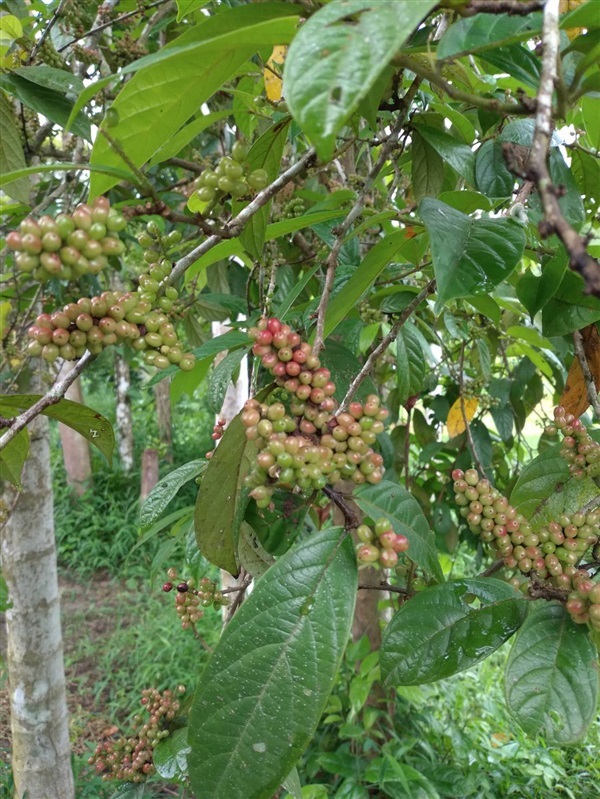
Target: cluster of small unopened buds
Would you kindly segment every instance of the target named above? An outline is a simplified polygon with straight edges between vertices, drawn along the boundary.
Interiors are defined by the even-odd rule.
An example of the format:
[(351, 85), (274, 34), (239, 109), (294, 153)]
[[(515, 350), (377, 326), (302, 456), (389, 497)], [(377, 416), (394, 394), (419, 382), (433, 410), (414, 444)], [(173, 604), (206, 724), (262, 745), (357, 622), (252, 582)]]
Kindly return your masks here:
[(133, 735), (99, 743), (94, 753), (88, 761), (105, 780), (115, 779), (137, 783), (144, 781), (147, 777), (155, 773), (153, 762), (153, 751), (156, 745), (170, 734), (169, 726), (179, 712), (180, 702), (176, 697), (185, 693), (185, 686), (178, 686), (175, 692), (168, 690), (161, 693), (156, 689), (147, 689), (142, 692), (141, 704), (150, 716), (146, 721), (141, 714), (134, 717), (133, 721), (137, 728)]
[[(470, 529), (501, 555), (506, 566), (531, 579), (546, 580), (551, 586), (568, 591), (574, 590), (576, 578), (582, 576), (577, 567), (586, 552), (600, 541), (600, 509), (564, 515), (534, 531), (531, 525), (486, 479), (482, 479), (474, 468), (464, 472), (457, 468), (452, 474), (454, 480), (455, 500)], [(516, 587), (522, 582), (517, 578), (512, 578)]]
[(346, 412), (336, 413), (337, 404), (333, 396), (336, 388), (328, 369), (322, 367), (309, 344), (302, 341), (300, 335), (277, 319), (261, 319), (257, 327), (249, 331), (255, 342), (252, 350), (282, 389), (271, 394), (268, 402), (261, 403), (254, 399), (247, 401), (241, 416), (249, 440), (255, 441), (260, 451), (246, 480), (251, 495), (259, 507), (268, 508), (275, 487), (300, 492), (318, 490), (347, 478), (356, 484), (381, 482), (383, 472), (383, 457), (372, 449), (378, 434), (382, 432), (388, 413), (376, 395), (370, 395), (364, 404), (352, 402)]
[[(211, 437), (215, 443), (216, 448), (216, 442), (220, 440), (224, 433), (227, 422), (226, 418), (219, 418), (213, 428), (213, 433), (212, 431)], [(205, 457), (209, 459), (212, 457), (214, 450), (210, 450), (212, 451), (207, 452)]]
[(594, 478), (600, 476), (600, 444), (593, 439), (580, 419), (565, 411), (564, 407), (559, 406), (554, 409), (554, 424), (546, 427), (545, 431), (546, 435), (555, 435), (559, 430), (563, 436), (562, 447), (559, 454), (569, 463), (569, 471), (574, 478), (581, 479), (586, 476)]
[(391, 521), (385, 517), (381, 517), (374, 522), (373, 527), (364, 523), (357, 528), (356, 533), (360, 543), (356, 546), (357, 558), (360, 563), (369, 564), (377, 563), (384, 568), (392, 568), (396, 566), (399, 554), (405, 552), (409, 546), (409, 542), (406, 536), (395, 533)]
[(91, 205), (79, 204), (72, 214), (61, 213), (54, 217), (45, 215), (36, 220), (32, 217), (25, 218), (20, 224), (19, 231), (11, 231), (6, 238), (7, 247), (16, 252), (15, 263), (18, 271), (29, 274), (38, 281), (45, 282), (53, 277), (63, 280), (72, 280), (88, 274), (97, 275), (107, 266), (109, 256), (119, 255), (126, 249), (118, 234), (126, 225), (126, 220), (119, 212), (112, 208), (107, 198), (99, 197)]

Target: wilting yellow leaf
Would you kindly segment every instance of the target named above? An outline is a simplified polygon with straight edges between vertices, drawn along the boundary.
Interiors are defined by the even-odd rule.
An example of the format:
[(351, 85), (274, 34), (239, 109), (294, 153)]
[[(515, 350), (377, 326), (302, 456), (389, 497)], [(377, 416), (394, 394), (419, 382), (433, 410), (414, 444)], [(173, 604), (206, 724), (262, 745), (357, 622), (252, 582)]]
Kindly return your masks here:
[[(584, 3), (586, 0), (560, 0), (559, 5), (559, 12), (561, 16), (573, 10)], [(567, 35), (570, 40), (572, 40), (582, 32), (583, 28), (571, 28), (567, 30)]]
[(0, 332), (2, 339), (7, 334), (8, 328), (7, 324), (8, 316), (11, 310), (11, 303), (7, 301), (0, 303)]
[(478, 400), (475, 398), (458, 398), (448, 412), (447, 423), (448, 432), (451, 438), (463, 433), (466, 429), (465, 416), (468, 423), (472, 420), (478, 408)]
[[(575, 355), (568, 374), (566, 383), (561, 397), (560, 404), (565, 407), (567, 412), (579, 417), (586, 411), (590, 404), (585, 378), (577, 355)], [(597, 327), (593, 324), (581, 330), (583, 346), (587, 362), (596, 387), (600, 390), (600, 337)]]
[(281, 99), (282, 93), (282, 81), (281, 77), (287, 49), (287, 46), (275, 46), (266, 64), (264, 71), (264, 79), (266, 95), (269, 101), (273, 102), (277, 102)]

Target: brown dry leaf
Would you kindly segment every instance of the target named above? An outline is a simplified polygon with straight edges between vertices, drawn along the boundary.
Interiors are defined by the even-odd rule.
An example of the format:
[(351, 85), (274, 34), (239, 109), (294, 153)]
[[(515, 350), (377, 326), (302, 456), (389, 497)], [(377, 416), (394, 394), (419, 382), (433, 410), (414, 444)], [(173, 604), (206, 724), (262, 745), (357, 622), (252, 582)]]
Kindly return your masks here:
[(282, 79), (278, 76), (282, 75), (287, 46), (275, 46), (263, 72), (264, 76), (265, 89), (268, 100), (272, 102), (280, 102), (282, 94)]
[[(464, 399), (459, 397), (449, 410), (447, 418), (447, 425), (449, 436), (452, 438), (462, 433), (466, 430), (465, 419), (469, 422), (473, 419), (478, 407), (478, 400), (475, 398), (470, 398)], [(464, 405), (464, 416), (463, 413), (463, 403)]]
[[(560, 0), (559, 5), (559, 12), (561, 16), (573, 10), (584, 3), (586, 0)], [(567, 30), (567, 35), (570, 40), (572, 40), (582, 32), (584, 28), (571, 28)]]
[[(560, 400), (560, 404), (565, 407), (566, 411), (578, 418), (586, 411), (590, 404), (586, 385), (579, 359), (575, 356), (571, 365), (563, 393)], [(597, 389), (600, 389), (600, 335), (596, 326), (592, 324), (581, 330), (583, 345), (587, 361)]]

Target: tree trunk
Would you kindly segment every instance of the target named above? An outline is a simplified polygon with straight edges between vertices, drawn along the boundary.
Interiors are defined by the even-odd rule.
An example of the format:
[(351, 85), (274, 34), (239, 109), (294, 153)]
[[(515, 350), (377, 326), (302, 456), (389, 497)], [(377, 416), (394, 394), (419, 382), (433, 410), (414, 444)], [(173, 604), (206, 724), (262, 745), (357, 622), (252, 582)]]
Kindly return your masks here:
[(12, 760), (16, 799), (75, 799), (69, 736), (54, 531), (48, 420), (41, 415), (29, 427), (31, 440), (30, 453), (23, 470), (22, 489), (15, 504), (17, 491), (9, 486), (4, 493), (8, 506), (13, 509), (2, 533), (1, 548), (2, 566), (11, 604), (6, 614), (7, 630), (7, 652), (13, 753)]
[(159, 477), (159, 454), (157, 450), (148, 448), (143, 451), (142, 458), (141, 481), (141, 487), (140, 498), (142, 502), (146, 499), (152, 489), (158, 481)]
[(169, 462), (173, 462), (172, 447), (172, 431), (171, 412), (170, 389), (170, 378), (165, 378), (155, 385), (154, 389), (157, 417), (157, 423), (159, 438), (162, 445), (161, 452), (164, 448), (164, 453), (163, 457)]
[[(81, 496), (90, 485), (92, 474), (89, 441), (71, 428), (61, 423), (59, 423), (59, 433), (62, 445), (64, 463), (68, 483), (76, 495)], [(65, 397), (75, 402), (83, 403), (83, 399), (80, 379), (78, 377), (67, 391)], [(64, 362), (58, 378), (63, 379), (73, 367), (75, 362)]]
[(128, 361), (116, 351), (115, 356), (116, 408), (117, 445), (122, 471), (128, 473), (133, 469), (134, 461), (133, 424), (129, 394), (130, 388), (130, 369)]

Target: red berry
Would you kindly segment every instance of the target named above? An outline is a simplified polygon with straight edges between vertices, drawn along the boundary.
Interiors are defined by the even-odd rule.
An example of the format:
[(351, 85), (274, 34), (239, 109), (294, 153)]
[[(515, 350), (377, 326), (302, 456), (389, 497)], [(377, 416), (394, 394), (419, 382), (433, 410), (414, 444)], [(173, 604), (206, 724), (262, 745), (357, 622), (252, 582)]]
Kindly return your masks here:
[(169, 592), (172, 590), (173, 586), (172, 582), (168, 581), (163, 584), (162, 589), (165, 592)]

